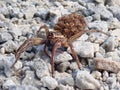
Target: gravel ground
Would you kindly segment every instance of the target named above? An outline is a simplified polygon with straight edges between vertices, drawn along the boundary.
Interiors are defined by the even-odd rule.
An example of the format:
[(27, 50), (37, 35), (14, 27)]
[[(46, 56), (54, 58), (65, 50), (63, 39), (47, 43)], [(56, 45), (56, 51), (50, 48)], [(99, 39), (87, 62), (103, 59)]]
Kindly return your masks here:
[[(0, 0), (0, 90), (120, 90), (120, 0)], [(94, 29), (101, 30), (105, 32), (110, 34), (112, 36), (107, 36), (100, 33), (96, 33), (86, 34), (82, 35), (80, 38), (73, 42), (74, 49), (78, 55), (83, 66), (82, 70), (79, 70), (75, 61), (70, 53), (69, 49), (55, 56), (56, 60), (55, 65), (56, 63), (55, 70), (54, 77), (55, 78), (51, 77), (50, 68), (51, 68), (50, 59), (44, 54), (42, 45), (29, 48), (29, 49), (21, 54), (20, 58), (13, 69), (11, 66), (15, 61), (15, 52), (22, 43), (29, 38), (33, 37), (40, 26), (45, 25), (49, 26), (49, 29), (52, 30), (55, 23), (57, 23), (58, 18), (65, 14), (69, 14), (74, 12), (78, 14), (82, 14), (85, 18), (87, 25), (86, 29)], [(44, 32), (39, 36), (44, 38)]]

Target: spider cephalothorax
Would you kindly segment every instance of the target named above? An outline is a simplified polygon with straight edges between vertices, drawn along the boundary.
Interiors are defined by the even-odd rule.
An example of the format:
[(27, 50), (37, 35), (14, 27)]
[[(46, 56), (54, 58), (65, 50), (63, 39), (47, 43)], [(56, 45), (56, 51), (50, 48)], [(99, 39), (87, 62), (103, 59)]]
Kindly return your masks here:
[[(46, 39), (41, 38), (37, 37), (31, 38), (27, 40), (20, 46), (16, 52), (15, 57), (16, 55), (16, 60), (14, 64), (11, 66), (13, 67), (15, 63), (16, 63), (20, 56), (20, 54), (28, 48), (34, 45), (37, 45), (44, 44), (44, 51), (47, 56), (51, 58), (51, 63), (52, 77), (54, 73), (54, 57), (57, 49), (63, 47), (67, 48), (70, 47), (71, 52), (73, 56), (76, 61), (79, 68), (83, 67), (82, 66), (77, 55), (74, 50), (72, 45), (72, 41), (73, 41), (82, 35), (82, 34), (92, 32), (100, 32), (104, 34), (109, 35), (99, 30), (84, 30), (86, 26), (85, 20), (84, 19), (82, 15), (77, 15), (79, 14), (71, 13), (73, 14), (65, 15), (63, 16), (58, 19), (58, 23), (54, 25), (54, 31), (49, 31), (48, 27), (45, 25), (41, 26), (37, 32), (38, 35), (39, 33), (40, 32), (42, 28), (44, 28), (46, 32)], [(47, 46), (48, 48), (48, 50), (51, 51), (51, 55), (48, 54), (46, 48)], [(38, 36), (37, 34), (36, 36)]]

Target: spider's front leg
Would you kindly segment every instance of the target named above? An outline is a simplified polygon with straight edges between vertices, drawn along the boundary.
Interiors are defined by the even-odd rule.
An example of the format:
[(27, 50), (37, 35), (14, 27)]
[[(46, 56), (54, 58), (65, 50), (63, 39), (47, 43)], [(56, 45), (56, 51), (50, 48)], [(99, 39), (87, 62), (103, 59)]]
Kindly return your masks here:
[(55, 58), (54, 58), (56, 51), (60, 46), (61, 48), (61, 41), (57, 41), (53, 47), (52, 51), (51, 60), (51, 70), (52, 76), (53, 78), (54, 70), (54, 64)]
[(12, 66), (13, 68), (16, 62), (17, 62), (19, 58), (21, 53), (28, 49), (30, 47), (36, 45), (44, 44), (45, 42), (46, 41), (41, 38), (31, 38), (27, 40), (18, 48), (18, 49), (15, 54), (16, 61), (15, 61)]

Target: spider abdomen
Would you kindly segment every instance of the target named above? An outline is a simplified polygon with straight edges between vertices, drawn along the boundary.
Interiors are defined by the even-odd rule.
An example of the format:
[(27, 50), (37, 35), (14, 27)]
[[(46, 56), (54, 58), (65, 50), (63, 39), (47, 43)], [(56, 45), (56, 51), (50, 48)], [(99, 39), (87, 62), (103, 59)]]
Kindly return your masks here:
[(69, 39), (70, 37), (80, 32), (80, 31), (85, 29), (86, 25), (86, 23), (83, 16), (81, 15), (80, 15), (73, 13), (74, 14), (66, 15), (65, 15), (60, 18), (59, 19), (57, 24), (55, 24), (54, 29), (55, 31), (59, 32), (67, 38)]

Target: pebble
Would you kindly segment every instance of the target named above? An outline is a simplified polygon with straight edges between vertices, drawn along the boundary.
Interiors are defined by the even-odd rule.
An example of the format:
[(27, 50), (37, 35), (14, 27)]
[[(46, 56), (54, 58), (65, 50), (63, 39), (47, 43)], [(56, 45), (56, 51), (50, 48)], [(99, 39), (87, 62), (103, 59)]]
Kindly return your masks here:
[(34, 61), (34, 67), (33, 67), (35, 70), (35, 72), (38, 78), (41, 78), (45, 76), (49, 76), (50, 74), (48, 67), (45, 61), (38, 58), (38, 59)]
[(70, 63), (68, 62), (62, 62), (64, 63), (60, 63), (57, 67), (57, 69), (61, 72), (65, 72), (69, 67), (70, 69)]
[(95, 89), (96, 90), (100, 88), (100, 83), (90, 74), (88, 73), (90, 72), (84, 71), (78, 71), (75, 78), (75, 83), (78, 88), (83, 90), (86, 89)]
[(98, 3), (103, 4), (105, 3), (105, 0), (93, 0)]
[(100, 76), (102, 76), (100, 72), (98, 71), (93, 71), (91, 74), (94, 78), (99, 80), (103, 77)]
[(25, 73), (25, 77), (22, 81), (22, 85), (30, 85), (36, 87), (40, 87), (41, 83), (40, 81), (35, 78), (35, 75), (33, 71), (26, 71)]
[(17, 70), (21, 69), (23, 65), (22, 66), (22, 62), (18, 60), (14, 66), (15, 70)]
[(119, 72), (120, 68), (120, 63), (116, 61), (111, 60), (103, 58), (96, 58), (94, 59), (95, 61), (95, 68), (99, 70), (103, 70), (110, 71), (115, 73)]
[(10, 86), (9, 89), (10, 90), (39, 90), (39, 89), (33, 86), (29, 85), (18, 85), (14, 86)]
[(58, 79), (58, 83), (59, 83), (66, 86), (66, 85), (73, 86), (74, 86), (74, 80), (72, 76), (67, 76), (69, 77), (62, 77), (59, 81)]
[(14, 37), (10, 36), (12, 35), (6, 32), (0, 32), (0, 43), (10, 40), (14, 39), (12, 38)]
[(6, 52), (10, 53), (11, 52), (15, 52), (13, 51), (17, 50), (18, 46), (17, 45), (14, 41), (10, 40), (9, 40), (2, 45), (4, 47), (5, 51)]
[(120, 57), (118, 53), (116, 52), (118, 51), (114, 52), (116, 51), (112, 52), (107, 52), (105, 56), (106, 58), (110, 58), (115, 61), (119, 61), (118, 62), (120, 61)]
[(67, 52), (64, 52), (60, 53), (56, 53), (55, 59), (55, 63), (65, 62), (70, 61), (72, 60), (72, 56), (68, 53)]
[(119, 12), (120, 10), (119, 6), (115, 5), (116, 6), (112, 6), (108, 8), (112, 13), (114, 17), (116, 17), (119, 21), (120, 19), (120, 13)]
[(103, 74), (103, 81), (106, 81), (109, 76), (108, 72), (106, 71), (104, 71)]
[(29, 6), (31, 7), (27, 7), (24, 11), (23, 14), (24, 12), (24, 18), (27, 19), (32, 19), (36, 11), (36, 8), (33, 6)]
[[(91, 58), (94, 57), (94, 44), (90, 42), (85, 42), (75, 41), (74, 43), (73, 41), (73, 46), (76, 53), (81, 57), (87, 57)], [(88, 48), (88, 46), (89, 46), (89, 47)]]
[(44, 76), (46, 77), (42, 77), (41, 80), (43, 86), (48, 88), (49, 89), (54, 89), (58, 86), (58, 82), (53, 78), (49, 76)]
[(60, 90), (74, 90), (74, 88), (68, 85), (64, 85), (60, 84), (57, 88)]
[(8, 79), (8, 81), (7, 79), (3, 85), (3, 90), (9, 89), (11, 86), (15, 86), (16, 84), (10, 79)]
[(88, 27), (91, 29), (102, 30), (103, 32), (107, 32), (108, 30), (108, 26), (106, 22), (104, 21), (96, 21), (88, 23)]
[[(98, 14), (100, 14), (101, 18), (101, 20), (108, 20), (112, 18), (113, 18), (113, 14), (108, 10), (106, 8), (103, 4), (98, 4), (95, 8), (94, 12)], [(98, 0), (101, 1), (103, 0)]]
[(102, 45), (102, 47), (108, 52), (116, 50), (115, 49), (116, 44), (115, 46), (116, 42), (116, 41), (114, 36), (112, 36), (108, 38)]
[(110, 89), (112, 89), (116, 87), (115, 84), (116, 86), (116, 77), (108, 77), (106, 83), (107, 81), (108, 86), (109, 84)]
[(119, 41), (120, 41), (120, 29), (116, 29), (112, 31), (111, 34), (112, 36), (116, 36)]
[(11, 70), (11, 66), (12, 66), (15, 60), (15, 58), (14, 54), (5, 55), (7, 54), (4, 55), (0, 54), (0, 67), (4, 69), (3, 70), (6, 76), (9, 77), (12, 75), (13, 71)]

